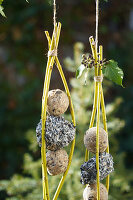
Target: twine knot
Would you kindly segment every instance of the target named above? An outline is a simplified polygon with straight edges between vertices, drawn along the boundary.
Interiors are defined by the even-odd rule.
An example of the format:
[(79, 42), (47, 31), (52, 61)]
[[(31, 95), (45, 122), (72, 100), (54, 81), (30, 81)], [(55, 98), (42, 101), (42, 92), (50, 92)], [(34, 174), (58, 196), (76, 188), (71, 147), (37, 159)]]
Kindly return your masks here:
[(54, 50), (49, 50), (48, 53), (48, 57), (58, 56), (57, 55), (57, 49), (52, 49)]
[(95, 82), (102, 82), (103, 80), (103, 75), (101, 76), (95, 76), (94, 79)]

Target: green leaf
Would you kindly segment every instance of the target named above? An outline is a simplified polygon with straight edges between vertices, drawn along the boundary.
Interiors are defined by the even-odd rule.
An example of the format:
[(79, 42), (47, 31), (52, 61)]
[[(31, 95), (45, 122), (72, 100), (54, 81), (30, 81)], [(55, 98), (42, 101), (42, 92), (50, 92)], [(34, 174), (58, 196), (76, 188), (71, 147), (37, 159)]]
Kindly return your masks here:
[(26, 0), (27, 3), (30, 3), (28, 2), (30, 1)]
[(103, 70), (102, 70), (105, 77), (117, 84), (122, 86), (123, 88), (122, 82), (124, 74), (123, 73), (122, 69), (119, 68), (117, 62), (113, 61), (115, 60), (110, 60), (103, 66)]
[(82, 74), (85, 69), (85, 66), (84, 65), (80, 65), (77, 70), (76, 73), (76, 78), (82, 77), (81, 76)]
[(4, 8), (0, 5), (0, 14), (4, 17), (6, 17), (4, 12), (3, 11)]

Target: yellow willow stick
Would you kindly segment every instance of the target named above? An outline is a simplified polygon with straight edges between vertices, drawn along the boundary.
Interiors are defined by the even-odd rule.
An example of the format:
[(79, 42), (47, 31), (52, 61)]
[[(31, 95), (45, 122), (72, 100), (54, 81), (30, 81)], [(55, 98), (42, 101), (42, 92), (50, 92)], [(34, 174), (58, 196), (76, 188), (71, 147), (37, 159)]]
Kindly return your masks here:
[[(54, 30), (57, 31), (56, 42), (56, 47), (57, 49), (60, 35), (61, 27), (61, 23), (58, 23), (58, 28), (57, 25), (55, 26)], [(52, 69), (54, 63), (55, 57), (54, 55), (53, 57), (49, 57), (48, 60), (47, 66), (50, 66), (50, 67), (47, 67), (48, 71), (51, 66)], [(50, 46), (49, 51), (54, 50), (55, 46), (54, 44), (55, 42), (54, 34), (55, 35), (53, 31), (53, 33), (52, 40), (50, 44), (49, 42), (49, 48)], [(46, 37), (47, 35), (47, 31), (45, 31)], [(47, 78), (47, 74), (45, 76), (46, 80)], [(47, 72), (47, 70), (45, 71)], [(45, 85), (45, 82), (44, 83)]]
[[(76, 125), (74, 111), (72, 102), (68, 86), (63, 72), (62, 68), (58, 59), (58, 57), (55, 57), (55, 62), (56, 60), (57, 67), (59, 71), (64, 85), (67, 95), (69, 99), (70, 110), (72, 118), (72, 121), (73, 123), (75, 127)], [(75, 138), (72, 142), (70, 153), (69, 158), (69, 162), (67, 168), (67, 169), (62, 177), (62, 178), (55, 193), (53, 200), (56, 200), (58, 197), (60, 192), (63, 185), (68, 172), (71, 164), (73, 154), (74, 150), (75, 142)], [(48, 40), (49, 46), (51, 42), (51, 40), (48, 32), (45, 32), (46, 36)]]
[[(97, 176), (97, 200), (100, 200), (100, 185), (99, 170), (99, 133), (100, 117), (100, 107), (101, 93), (102, 83), (100, 82), (98, 82), (98, 95), (97, 110), (97, 120), (96, 125), (97, 129), (96, 134), (96, 160)], [(101, 66), (97, 66), (97, 68), (98, 76), (102, 76), (102, 71)], [(100, 46), (99, 48), (100, 50), (101, 55), (100, 53), (100, 55), (102, 56), (102, 46)], [(100, 56), (100, 60), (101, 58)]]
[[(43, 196), (44, 200), (45, 200), (45, 188), (46, 190), (46, 196), (47, 200), (51, 199), (50, 198), (49, 195), (48, 180), (47, 174), (46, 159), (46, 151), (45, 136), (45, 130), (46, 114), (47, 100), (47, 96), (49, 88), (48, 85), (49, 87), (49, 82), (47, 82), (49, 81), (45, 82), (45, 95), (43, 96), (42, 107), (42, 146), (41, 150), (42, 156), (42, 163), (43, 179)], [(47, 76), (49, 77), (51, 76), (51, 72), (52, 70), (51, 68), (48, 72)]]
[[(100, 107), (101, 93), (102, 83), (100, 82), (98, 82), (98, 92), (97, 107), (97, 115), (96, 128), (97, 126), (96, 135), (96, 160), (97, 176), (97, 200), (100, 200), (100, 185), (99, 170), (99, 133), (100, 117)], [(97, 69), (98, 73), (98, 76), (102, 76), (102, 71), (101, 66), (97, 66), (98, 70)], [(100, 51), (100, 56), (101, 54), (100, 60), (102, 56), (102, 46), (99, 47)]]
[[(60, 73), (64, 86), (68, 97), (69, 98), (70, 110), (72, 118), (72, 121), (73, 123), (75, 127), (76, 125), (74, 111), (72, 102), (70, 94), (66, 80), (61, 66), (57, 57), (55, 58), (57, 65), (58, 69)], [(60, 192), (63, 185), (68, 172), (70, 167), (73, 155), (75, 144), (75, 139), (72, 141), (71, 148), (69, 156), (69, 160), (67, 168), (61, 179), (61, 180), (55, 193), (53, 200), (57, 200), (58, 197)]]
[[(42, 178), (43, 192), (43, 200), (47, 200), (46, 193), (45, 182), (44, 177), (43, 166), (43, 162), (42, 164)], [(42, 152), (41, 153), (42, 155)]]
[[(100, 96), (101, 88), (101, 82), (97, 82), (95, 83), (96, 85), (97, 101), (96, 107), (95, 110), (97, 107), (97, 113), (96, 128), (97, 126), (96, 133), (96, 161), (97, 177), (97, 200), (100, 200), (100, 187), (99, 172), (99, 132), (100, 116), (100, 101), (101, 97), (100, 99), (101, 94)], [(96, 46), (96, 45), (92, 36), (89, 38), (92, 52), (93, 56), (93, 57), (95, 60), (95, 76), (102, 75), (99, 73), (98, 75), (99, 69), (98, 71), (99, 67), (97, 63), (98, 59), (97, 51)]]
[[(104, 100), (103, 91), (101, 88), (101, 106), (102, 110), (103, 122), (105, 131), (108, 133), (107, 127), (107, 123), (105, 122), (107, 122), (106, 117), (105, 105)], [(106, 179), (106, 186), (108, 193), (109, 191), (109, 182), (110, 176), (108, 175)], [(108, 142), (108, 146), (106, 152), (109, 153), (109, 139)]]
[[(96, 113), (97, 105), (97, 97), (98, 91), (97, 91), (98, 89), (97, 84), (99, 83), (95, 82), (95, 88), (94, 97), (93, 108), (91, 117), (90, 124), (89, 128), (93, 127), (94, 122)], [(94, 60), (95, 58), (95, 77), (96, 76), (98, 75), (98, 71), (97, 69), (98, 67), (96, 66), (97, 64), (97, 53), (94, 40), (92, 35), (89, 39), (91, 47), (93, 58)], [(85, 158), (85, 162), (87, 162), (89, 158), (89, 152), (86, 148)]]
[[(105, 131), (108, 133), (107, 124), (106, 114), (105, 107), (104, 98), (103, 94), (103, 90), (101, 88), (101, 106), (102, 110), (103, 122)], [(109, 147), (107, 147), (107, 153), (109, 153)]]
[(41, 150), (42, 158), (42, 167), (43, 183), (43, 196), (44, 200), (45, 200), (45, 197), (48, 200), (49, 200), (49, 196), (48, 181), (47, 175), (46, 160), (46, 152), (45, 135), (45, 130), (46, 114), (47, 100), (47, 96), (49, 88), (49, 78), (51, 75), (52, 68), (51, 70), (49, 66), (48, 65), (46, 72), (46, 77), (44, 87), (44, 89), (42, 101), (42, 146)]
[[(97, 82), (95, 82), (95, 88), (94, 97), (93, 108), (91, 117), (90, 124), (89, 128), (92, 128), (93, 127), (95, 118), (97, 105), (97, 88), (98, 90), (97, 86)], [(86, 148), (85, 158), (85, 162), (87, 162), (89, 158), (89, 152)]]
[[(42, 116), (41, 114), (42, 122), (42, 146), (41, 150), (42, 160), (42, 167), (43, 183), (43, 198), (44, 200), (48, 200), (50, 199), (49, 195), (48, 180), (47, 174), (46, 159), (46, 152), (45, 135), (45, 128), (46, 116), (47, 100), (48, 92), (49, 90), (50, 80), (52, 69), (54, 62), (55, 57), (49, 57), (48, 60), (46, 69), (46, 73), (45, 77), (43, 93), (42, 102)], [(60, 35), (61, 25), (59, 22), (57, 35), (56, 42), (57, 47), (58, 45), (59, 37)], [(54, 35), (53, 33), (52, 41), (50, 47), (50, 51), (54, 49)]]
[[(53, 45), (52, 42), (51, 45), (49, 44), (50, 47), (52, 44), (53, 46), (53, 49), (50, 50), (54, 50), (56, 44), (56, 49), (58, 47), (59, 37), (60, 37), (61, 25), (62, 24), (58, 23), (58, 27), (59, 28), (55, 27), (55, 30), (58, 31), (57, 33), (56, 42), (55, 40)], [(55, 63), (55, 57), (57, 56), (53, 56), (52, 55), (51, 60), (49, 67), (49, 71), (51, 69), (53, 69), (54, 61)], [(48, 76), (48, 85), (50, 82), (50, 77), (52, 76)], [(53, 35), (54, 41), (55, 39)], [(46, 35), (47, 37), (47, 34)], [(52, 41), (53, 43), (53, 40)], [(52, 70), (51, 71), (52, 73)]]
[[(59, 71), (64, 85), (68, 98), (69, 98), (70, 110), (71, 113), (74, 126), (77, 125), (75, 123), (75, 119), (73, 105), (71, 99), (69, 90), (65, 77), (60, 63), (58, 57), (55, 57), (55, 60), (57, 64), (57, 67)], [(45, 32), (45, 33), (47, 37), (49, 43), (51, 43), (51, 41), (48, 31)]]
[(95, 60), (95, 76), (98, 76), (98, 68), (97, 64), (98, 58), (96, 46), (93, 36), (92, 35), (89, 39), (91, 47), (93, 57)]
[(96, 128), (97, 126), (96, 133), (96, 161), (97, 175), (97, 200), (100, 200), (100, 186), (99, 171), (99, 131), (100, 117), (100, 96), (101, 86), (101, 82), (99, 82), (98, 85), (98, 92), (97, 107), (97, 117)]
[[(42, 165), (42, 174), (43, 178), (42, 176), (43, 184), (43, 200), (49, 200), (49, 196), (48, 181), (47, 175), (46, 160), (46, 146), (44, 137), (45, 135), (45, 129), (46, 113), (47, 100), (48, 86), (48, 76), (50, 76), (50, 69), (51, 57), (49, 57), (48, 60), (46, 70), (44, 85), (42, 101), (42, 116), (41, 114), (42, 122), (42, 145), (41, 149)], [(53, 44), (54, 38), (52, 38), (52, 41), (50, 49), (54, 48), (53, 47)]]
[[(106, 114), (105, 105), (104, 98), (102, 86), (101, 87), (101, 103), (102, 115), (104, 128), (108, 135), (107, 122)], [(101, 46), (99, 46), (99, 50), (100, 60), (101, 62), (103, 58), (103, 47)], [(109, 174), (106, 179), (106, 186), (108, 192), (109, 190)], [(108, 142), (108, 146), (106, 152), (109, 153), (109, 139)], [(100, 66), (101, 76), (102, 74), (102, 70)]]
[[(47, 76), (49, 69), (48, 65), (49, 66), (50, 66), (51, 58), (53, 57), (48, 57), (48, 59), (46, 68), (45, 79), (44, 84), (44, 86), (46, 81), (47, 81), (48, 76)], [(49, 46), (49, 50), (52, 50), (53, 49), (54, 39), (54, 33), (53, 31), (52, 40), (52, 41), (50, 45)], [(43, 97), (44, 95), (45, 89), (44, 91), (45, 87), (43, 87)]]
[(89, 158), (89, 152), (86, 147), (85, 158), (85, 162), (87, 162)]
[[(48, 75), (47, 75), (50, 68), (51, 67), (47, 67), (52, 65), (51, 64), (52, 57), (48, 57), (48, 59), (46, 69), (45, 77), (44, 86), (46, 84), (48, 77)], [(49, 51), (51, 51), (54, 47), (54, 30), (53, 32), (51, 44), (49, 44)], [(43, 96), (47, 95), (45, 93), (45, 86), (43, 89)], [(56, 27), (57, 29), (57, 25), (56, 23)]]
[(63, 175), (61, 179), (55, 194), (53, 200), (57, 200), (58, 197), (64, 182), (70, 167), (73, 153), (75, 144), (75, 138), (72, 142), (71, 149), (69, 157), (69, 162), (67, 168), (67, 169)]
[(45, 34), (47, 38), (48, 42), (48, 46), (50, 47), (51, 41), (51, 39), (48, 31), (45, 31)]
[[(42, 173), (43, 179), (42, 177), (43, 181), (43, 199), (45, 199), (49, 200), (49, 196), (48, 181), (47, 175), (46, 160), (46, 146), (44, 138), (43, 140), (45, 133), (45, 129), (46, 113), (47, 100), (47, 96), (49, 85), (48, 80), (51, 75), (50, 76), (50, 71), (52, 71), (49, 66), (50, 66), (51, 62), (51, 56), (50, 58), (49, 56), (48, 61), (46, 69), (45, 79), (43, 92), (42, 105), (42, 146), (41, 150), (42, 160)], [(54, 49), (53, 48), (54, 36), (52, 39), (51, 47), (50, 45), (50, 50)]]
[(56, 60), (57, 67), (61, 76), (62, 80), (63, 83), (68, 97), (69, 99), (70, 110), (72, 118), (72, 123), (73, 121), (74, 126), (76, 126), (75, 115), (74, 114), (74, 110), (71, 98), (69, 90), (65, 77), (60, 63), (57, 56), (56, 58), (55, 56), (55, 62)]

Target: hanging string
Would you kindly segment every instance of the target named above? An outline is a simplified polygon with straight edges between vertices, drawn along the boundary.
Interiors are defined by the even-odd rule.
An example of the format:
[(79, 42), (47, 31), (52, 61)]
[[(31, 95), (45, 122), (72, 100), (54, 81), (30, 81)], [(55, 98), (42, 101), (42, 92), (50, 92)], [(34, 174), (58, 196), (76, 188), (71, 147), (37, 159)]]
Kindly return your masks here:
[(53, 0), (53, 16), (54, 30), (54, 49), (53, 50), (49, 50), (48, 53), (48, 57), (49, 57), (52, 56), (50, 57), (57, 56), (57, 47), (56, 42), (57, 36), (56, 23), (56, 0)]
[(54, 29), (56, 25), (56, 0), (54, 0), (53, 4), (54, 10), (54, 18), (53, 16), (54, 24)]
[(98, 28), (99, 14), (99, 0), (96, 0), (96, 31), (95, 40), (96, 46), (96, 50), (99, 50), (97, 49), (98, 45)]
[(54, 15), (53, 19), (54, 23), (54, 31), (55, 45), (55, 50), (56, 48), (56, 39), (57, 35), (56, 28), (56, 12), (57, 14), (56, 7), (56, 0), (54, 0), (53, 5), (54, 11)]

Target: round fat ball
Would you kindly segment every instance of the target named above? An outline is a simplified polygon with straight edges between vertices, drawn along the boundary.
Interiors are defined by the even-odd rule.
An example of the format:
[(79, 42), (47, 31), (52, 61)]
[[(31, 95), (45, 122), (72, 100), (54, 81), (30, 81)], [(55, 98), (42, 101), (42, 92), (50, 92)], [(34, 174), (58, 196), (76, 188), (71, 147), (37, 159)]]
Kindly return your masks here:
[[(96, 132), (97, 128), (95, 127), (91, 127), (93, 128), (89, 128), (86, 132), (85, 136), (84, 137), (84, 144), (85, 146), (88, 150), (89, 151), (93, 153), (96, 153)], [(107, 149), (108, 143), (108, 136), (106, 132), (103, 128), (99, 128), (99, 152), (102, 153)]]
[(67, 109), (69, 105), (69, 100), (66, 94), (66, 93), (59, 89), (54, 89), (56, 90), (52, 90), (48, 92), (47, 108), (48, 113), (51, 115), (58, 116), (64, 113)]
[[(83, 199), (86, 200), (97, 200), (97, 185), (95, 184), (91, 185), (86, 186), (85, 190), (84, 188), (83, 196)], [(106, 187), (102, 184), (100, 182), (100, 200), (108, 200), (108, 193)]]
[[(74, 123), (68, 122), (70, 121), (65, 120), (63, 116), (57, 116), (47, 115), (45, 126), (45, 135), (46, 147), (48, 150), (52, 150), (54, 151), (62, 148), (69, 145), (69, 143), (70, 143), (74, 140), (75, 136), (75, 128), (73, 124)], [(42, 144), (42, 122), (41, 119), (36, 128), (37, 143), (38, 141), (40, 148)]]
[(64, 173), (66, 171), (68, 164), (68, 155), (66, 151), (62, 149), (55, 151), (49, 151), (46, 153), (47, 169), (47, 170), (49, 174), (55, 176), (53, 175), (58, 175)]

